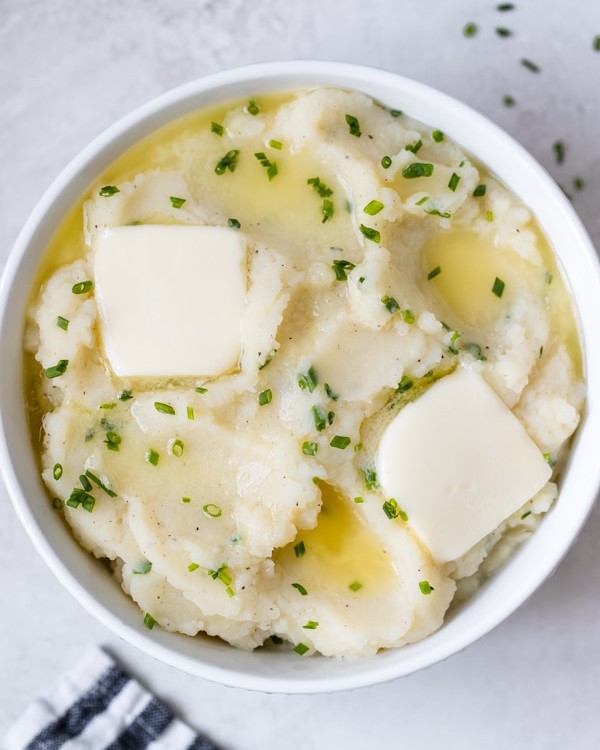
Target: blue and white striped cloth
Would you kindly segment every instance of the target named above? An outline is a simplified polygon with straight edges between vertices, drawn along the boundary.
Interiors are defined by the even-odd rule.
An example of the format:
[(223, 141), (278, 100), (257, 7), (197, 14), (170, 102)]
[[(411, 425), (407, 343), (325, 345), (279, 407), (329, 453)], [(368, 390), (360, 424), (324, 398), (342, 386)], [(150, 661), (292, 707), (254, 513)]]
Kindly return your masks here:
[(78, 663), (52, 690), (29, 706), (0, 742), (0, 750), (218, 750), (210, 740), (200, 736), (175, 716), (172, 711), (127, 674), (102, 651), (95, 650)]

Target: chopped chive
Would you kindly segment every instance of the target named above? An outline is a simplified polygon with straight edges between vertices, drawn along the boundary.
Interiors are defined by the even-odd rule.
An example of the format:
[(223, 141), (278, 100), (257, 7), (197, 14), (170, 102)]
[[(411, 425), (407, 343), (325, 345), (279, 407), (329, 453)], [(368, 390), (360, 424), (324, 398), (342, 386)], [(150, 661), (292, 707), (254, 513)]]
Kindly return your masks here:
[(521, 64), (530, 71), (534, 73), (539, 73), (540, 71), (540, 67), (527, 58), (523, 58), (522, 60), (521, 58)]
[(86, 490), (78, 488), (74, 488), (66, 504), (70, 507), (77, 508), (81, 505), (88, 512), (92, 513), (95, 503), (95, 498), (86, 491)]
[(360, 137), (361, 135), (360, 125), (358, 119), (354, 116), (346, 113), (345, 118), (346, 122), (348, 125), (350, 134), (356, 137)]
[(328, 199), (324, 199), (321, 208), (321, 212), (323, 217), (322, 222), (323, 224), (330, 219), (334, 214), (335, 209), (332, 201)]
[(237, 166), (239, 153), (239, 150), (230, 150), (218, 161), (215, 167), (215, 173), (218, 175), (222, 175), (228, 170), (232, 173)]
[(267, 389), (263, 391), (258, 395), (258, 402), (259, 406), (263, 406), (271, 403), (272, 399), (272, 393), (271, 389)]
[(98, 408), (102, 410), (112, 410), (116, 408), (116, 403), (112, 402), (108, 402), (106, 403), (100, 404)]
[(318, 377), (316, 372), (311, 365), (306, 373), (299, 373), (297, 378), (297, 382), (299, 386), (302, 390), (307, 390), (311, 393), (314, 391), (318, 383)]
[(309, 647), (303, 643), (301, 642), (295, 646), (292, 650), (299, 655), (303, 655), (309, 651)]
[(158, 452), (153, 449), (151, 449), (146, 452), (145, 456), (145, 460), (152, 465), (156, 467), (158, 465), (160, 456)]
[(596, 51), (600, 51), (600, 35), (596, 35), (593, 41), (593, 50)]
[(585, 183), (583, 179), (580, 177), (575, 177), (573, 180), (573, 185), (576, 190), (581, 190), (585, 187)]
[(546, 462), (547, 462), (549, 466), (553, 468), (556, 464), (557, 463), (555, 459), (553, 459), (550, 453), (543, 453), (543, 457)]
[(319, 177), (315, 177), (307, 179), (307, 184), (311, 185), (315, 191), (320, 197), (324, 198), (328, 198), (333, 194), (333, 190), (321, 181)]
[(414, 323), (416, 319), (415, 315), (413, 311), (409, 309), (406, 309), (402, 311), (401, 315), (404, 322), (408, 324), (412, 324)]
[(428, 215), (438, 216), (442, 218), (451, 218), (451, 214), (448, 212), (443, 212), (435, 206), (425, 207), (424, 210)]
[(200, 567), (198, 563), (193, 562), (188, 565), (187, 569), (189, 572), (193, 572), (199, 568)]
[(395, 298), (386, 295), (381, 298), (382, 305), (383, 304), (391, 315), (393, 314), (401, 308)]
[(319, 624), (317, 621), (308, 620), (306, 624), (302, 626), (304, 629), (308, 629), (313, 630), (317, 628)]
[(448, 184), (448, 188), (453, 192), (455, 192), (458, 185), (461, 179), (459, 175), (453, 172), (450, 179)]
[(151, 630), (154, 626), (156, 624), (156, 620), (148, 613), (146, 613), (143, 619), (143, 623), (145, 627)]
[(494, 214), (492, 210), (487, 210), (486, 213), (486, 221), (491, 222), (495, 221), (494, 220)]
[(402, 111), (400, 110), (394, 109), (390, 109), (390, 115), (395, 118), (396, 118), (402, 115)]
[(306, 589), (299, 583), (292, 583), (291, 586), (297, 590), (302, 596), (306, 596), (308, 593)]
[(69, 326), (69, 320), (59, 315), (56, 320), (56, 325), (60, 328), (65, 331), (67, 331)]
[(368, 239), (378, 244), (380, 243), (380, 232), (373, 228), (368, 227), (363, 224), (360, 224), (360, 230), (363, 235)]
[(511, 36), (512, 36), (513, 32), (511, 30), (504, 27), (497, 27), (495, 30), (496, 34), (500, 37), (505, 38)]
[(326, 428), (327, 424), (326, 418), (321, 408), (316, 404), (312, 406), (312, 411), (315, 427), (318, 431), (322, 431)]
[(329, 425), (332, 425), (335, 417), (335, 413), (332, 411), (328, 411), (327, 416), (327, 421)]
[(264, 152), (256, 152), (254, 155), (258, 160), (263, 167), (267, 170), (267, 175), (270, 182), (278, 173), (278, 170), (276, 162), (271, 162), (266, 156)]
[(191, 498), (184, 496), (181, 498), (181, 502), (184, 504), (190, 504), (191, 502)]
[(228, 227), (231, 228), (235, 229), (239, 229), (241, 226), (240, 222), (235, 218), (228, 218), (227, 223)]
[(429, 200), (429, 196), (425, 195), (417, 201), (415, 205), (420, 206), (427, 202)]
[(346, 449), (350, 445), (351, 441), (351, 437), (337, 435), (332, 438), (330, 442), (330, 446), (339, 449)]
[(504, 291), (505, 285), (504, 281), (498, 277), (496, 277), (493, 284), (492, 290), (493, 294), (500, 298), (502, 297)]
[(437, 143), (442, 142), (444, 139), (444, 134), (442, 131), (438, 130), (433, 130), (432, 135), (433, 140)]
[(191, 406), (187, 406), (187, 419), (191, 421), (195, 420), (194, 408)]
[(179, 439), (175, 439), (171, 446), (171, 452), (174, 457), (182, 457), (184, 450), (184, 443)]
[(431, 280), (433, 279), (441, 273), (441, 266), (438, 265), (427, 274), (427, 280)]
[(546, 271), (545, 274), (545, 282), (549, 285), (552, 283), (553, 279), (553, 275), (551, 271)]
[(497, 6), (497, 10), (502, 12), (514, 10), (515, 6), (511, 3), (502, 3), (498, 5)]
[(363, 208), (363, 212), (367, 214), (372, 216), (378, 214), (384, 208), (384, 204), (377, 200), (372, 200)]
[(79, 282), (72, 286), (72, 293), (77, 295), (86, 293), (90, 291), (93, 287), (93, 282), (90, 280)]
[(123, 389), (125, 390), (120, 391), (118, 395), (117, 396), (118, 400), (122, 401), (123, 402), (127, 401), (133, 398), (132, 393), (132, 391), (128, 389)]
[(328, 397), (332, 400), (336, 401), (339, 399), (339, 395), (337, 394), (333, 391), (328, 383), (324, 383), (324, 389)]
[(269, 142), (269, 146), (277, 150), (282, 150), (283, 146), (282, 142), (277, 140), (271, 139)]
[(170, 196), (169, 199), (171, 203), (173, 208), (179, 209), (185, 204), (187, 199), (179, 197), (174, 196)]
[(211, 131), (219, 136), (223, 136), (224, 132), (224, 128), (222, 124), (213, 121), (212, 123), (211, 121)]
[(55, 497), (52, 501), (52, 508), (58, 511), (63, 510), (64, 506), (64, 502), (61, 498)]
[(302, 557), (305, 553), (306, 552), (305, 545), (303, 541), (299, 541), (294, 547), (294, 552), (296, 557), (298, 558)]
[(403, 375), (395, 391), (396, 393), (401, 394), (405, 393), (413, 387), (413, 381), (408, 375)]
[(367, 468), (362, 469), (366, 486), (369, 490), (373, 490), (379, 488), (379, 484), (376, 472), (374, 468), (367, 467)]
[(414, 162), (405, 167), (402, 172), (402, 176), (407, 179), (412, 179), (422, 177), (428, 177), (432, 175), (434, 170), (434, 165), (430, 163), (424, 163)]
[(423, 144), (421, 139), (420, 139), (413, 144), (406, 144), (404, 147), (405, 150), (411, 152), (415, 154), (417, 154), (420, 149), (421, 149)]
[(255, 116), (260, 112), (260, 108), (259, 107), (256, 103), (255, 101), (251, 100), (248, 104), (246, 108), (247, 113), (253, 116)]
[(363, 586), (363, 584), (358, 581), (352, 581), (354, 582), (350, 583), (348, 587), (351, 591), (356, 592), (360, 590)]
[(318, 444), (315, 442), (304, 442), (302, 445), (302, 450), (303, 454), (310, 456), (315, 456), (318, 451)]
[(346, 271), (349, 271), (355, 268), (355, 264), (351, 262), (346, 260), (341, 259), (339, 260), (334, 260), (332, 264), (333, 269), (335, 274), (336, 280), (341, 281), (347, 280), (347, 275)]
[(404, 510), (400, 507), (395, 499), (392, 498), (383, 503), (382, 508), (387, 517), (391, 520), (400, 517), (402, 521), (408, 521), (408, 516)]
[(531, 516), (531, 511), (527, 511), (523, 513), (520, 518), (522, 520), (526, 519), (530, 514)]
[(388, 155), (384, 155), (381, 160), (381, 165), (384, 169), (388, 169), (392, 164), (392, 160), (390, 156)]
[(56, 463), (53, 468), (53, 478), (58, 481), (62, 477), (63, 473), (63, 468), (61, 464), (60, 463)]
[(46, 378), (51, 379), (61, 376), (67, 371), (68, 364), (68, 360), (60, 360), (56, 365), (46, 369), (45, 374)]
[(207, 393), (208, 389), (200, 386), (198, 386), (194, 389), (196, 393), (203, 394)]
[(504, 105), (508, 107), (511, 107), (515, 105), (515, 99), (510, 95), (504, 95), (502, 100)]
[(468, 22), (463, 28), (463, 35), (468, 38), (473, 37), (477, 32), (478, 28), (476, 24), (472, 22)]
[(358, 497), (354, 497), (354, 503), (359, 504), (365, 503), (364, 502), (364, 498), (361, 496), (356, 496)]
[(555, 154), (557, 164), (560, 164), (564, 162), (565, 154), (565, 146), (563, 142), (559, 140), (554, 143), (553, 147)]
[(487, 188), (486, 184), (480, 184), (474, 189), (473, 194), (474, 197), (483, 197), (486, 193)]
[(101, 489), (107, 494), (111, 497), (117, 497), (117, 493), (116, 493), (111, 489), (104, 484), (99, 478), (88, 469), (86, 472), (86, 476), (90, 479)]
[(161, 402), (154, 402), (154, 407), (158, 412), (170, 415), (175, 415), (175, 411), (174, 407), (168, 404)]
[(79, 480), (84, 490), (88, 493), (92, 491), (92, 485), (88, 478), (85, 474), (83, 474), (79, 476)]
[(132, 571), (134, 575), (146, 575), (151, 571), (152, 567), (152, 563), (147, 560), (143, 560)]
[(111, 185), (107, 185), (102, 187), (99, 191), (99, 195), (103, 197), (109, 197), (115, 194), (120, 192), (119, 188)]
[(486, 361), (487, 357), (483, 354), (482, 349), (480, 345), (475, 343), (470, 343), (465, 345), (465, 350), (472, 356), (476, 359), (480, 361)]
[(431, 594), (434, 590), (434, 586), (433, 588), (428, 581), (424, 580), (419, 582), (419, 587), (422, 594), (427, 595)]

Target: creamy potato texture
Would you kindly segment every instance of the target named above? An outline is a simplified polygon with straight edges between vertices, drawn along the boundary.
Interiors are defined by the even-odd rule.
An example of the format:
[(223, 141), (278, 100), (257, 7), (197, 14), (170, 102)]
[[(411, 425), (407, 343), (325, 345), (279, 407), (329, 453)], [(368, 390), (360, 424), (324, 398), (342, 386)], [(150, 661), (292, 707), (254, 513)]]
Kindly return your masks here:
[[(571, 307), (553, 257), (526, 206), (443, 134), (352, 91), (320, 89), (238, 103), (187, 118), (136, 146), (104, 174), (52, 243), (28, 323), (25, 348), (36, 357), (29, 374), (32, 410), (42, 409), (42, 474), (55, 505), (87, 551), (109, 561), (116, 578), (142, 609), (145, 623), (192, 635), (205, 632), (249, 650), (270, 639), (289, 641), (299, 655), (361, 656), (422, 639), (439, 628), (452, 601), (470, 594), (537, 525), (558, 494), (553, 480), (456, 561), (436, 563), (396, 498), (386, 496), (375, 471), (380, 435), (405, 405), (460, 368), (478, 372), (522, 424), (556, 474), (578, 422), (584, 394), (576, 329)], [(94, 285), (95, 256), (100, 240), (117, 227), (175, 225), (223, 226), (245, 236), (247, 287), (240, 323), (241, 354), (238, 366), (215, 377), (117, 377), (111, 368)], [(145, 293), (133, 273), (126, 287), (132, 309)], [(195, 322), (199, 328), (220, 324), (208, 316)], [(159, 362), (164, 335), (153, 341)]]

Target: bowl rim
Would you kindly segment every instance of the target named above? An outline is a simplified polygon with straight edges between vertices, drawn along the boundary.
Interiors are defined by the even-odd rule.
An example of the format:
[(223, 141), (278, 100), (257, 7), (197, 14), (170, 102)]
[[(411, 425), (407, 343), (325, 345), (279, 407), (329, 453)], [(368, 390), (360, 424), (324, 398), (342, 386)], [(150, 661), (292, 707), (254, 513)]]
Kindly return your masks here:
[[(557, 217), (544, 224), (545, 231), (565, 225), (573, 233), (574, 258), (556, 246), (555, 251), (561, 264), (568, 260), (571, 274), (564, 273), (567, 285), (587, 293), (576, 301), (580, 322), (589, 336), (583, 339), (587, 385), (600, 381), (600, 344), (595, 345), (584, 323), (600, 316), (600, 266), (594, 247), (575, 211), (549, 174), (516, 140), (474, 109), (425, 84), (382, 69), (344, 63), (299, 60), (243, 66), (215, 73), (171, 89), (130, 112), (98, 135), (68, 163), (47, 189), (20, 232), (0, 278), (0, 358), (19, 356), (18, 347), (23, 331), (23, 308), (15, 310), (15, 299), (27, 297), (23, 280), (38, 265), (42, 252), (34, 249), (47, 243), (53, 232), (44, 234), (44, 227), (58, 224), (66, 206), (73, 203), (72, 193), (81, 194), (119, 153), (149, 133), (192, 110), (241, 97), (246, 93), (297, 89), (320, 85), (354, 89), (380, 99), (376, 92), (398, 92), (398, 97), (415, 105), (406, 107), (410, 117), (428, 122), (418, 114), (422, 107), (429, 111), (433, 100), (442, 114), (444, 131), (468, 152), (478, 157), (477, 148), (463, 145), (467, 135), (455, 132), (463, 121), (486, 136), (484, 150), (495, 145), (503, 155), (507, 150), (522, 171), (521, 184), (532, 179), (543, 200), (549, 201)], [(280, 693), (317, 693), (368, 686), (404, 676), (437, 663), (469, 646), (513, 613), (551, 574), (572, 545), (592, 509), (600, 481), (600, 465), (594, 458), (593, 447), (600, 439), (600, 396), (589, 390), (581, 426), (576, 437), (560, 494), (578, 492), (577, 504), (570, 514), (550, 513), (536, 533), (486, 585), (477, 597), (480, 618), (457, 630), (451, 627), (455, 619), (421, 642), (365, 660), (356, 660), (353, 671), (316, 674), (300, 665), (293, 676), (257, 674), (233, 665), (225, 667), (192, 658), (173, 646), (173, 633), (147, 633), (128, 623), (91, 594), (78, 572), (71, 570), (52, 545), (33, 509), (22, 477), (17, 470), (18, 448), (12, 441), (12, 418), (25, 415), (7, 401), (10, 387), (15, 388), (15, 378), (4, 378), (0, 387), (0, 470), (17, 515), (40, 554), (59, 580), (89, 612), (120, 637), (158, 659), (187, 672), (230, 686)], [(536, 573), (512, 586), (505, 585), (510, 570), (534, 560)], [(502, 178), (502, 172), (490, 167), (490, 157), (483, 162)], [(554, 543), (551, 548), (541, 542), (548, 536)], [(511, 189), (522, 197), (509, 180)], [(552, 533), (540, 534), (547, 527)]]

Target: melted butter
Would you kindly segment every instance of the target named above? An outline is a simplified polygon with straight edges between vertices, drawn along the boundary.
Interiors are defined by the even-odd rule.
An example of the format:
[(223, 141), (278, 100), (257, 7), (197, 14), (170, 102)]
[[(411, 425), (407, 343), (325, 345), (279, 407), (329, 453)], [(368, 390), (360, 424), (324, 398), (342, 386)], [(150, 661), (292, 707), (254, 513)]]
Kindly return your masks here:
[[(329, 485), (320, 482), (323, 504), (318, 519), (318, 524), (314, 529), (300, 532), (294, 542), (273, 554), (273, 560), (295, 581), (301, 582), (308, 591), (312, 589), (345, 595), (352, 592), (348, 587), (356, 581), (362, 585), (361, 591), (376, 594), (388, 591), (395, 583), (395, 575), (392, 565), (379, 540), (360, 519), (351, 502), (344, 498)], [(300, 557), (296, 557), (293, 547), (301, 541), (305, 544), (306, 553)]]

